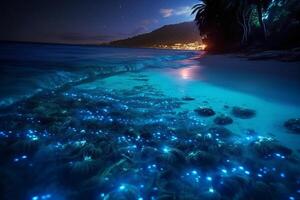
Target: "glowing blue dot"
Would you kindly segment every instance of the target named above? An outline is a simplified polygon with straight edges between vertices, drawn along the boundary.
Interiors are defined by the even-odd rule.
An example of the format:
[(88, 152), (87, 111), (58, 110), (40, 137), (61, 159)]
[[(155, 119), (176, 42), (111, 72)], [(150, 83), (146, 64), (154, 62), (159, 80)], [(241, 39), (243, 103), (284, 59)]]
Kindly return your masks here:
[(244, 167), (243, 166), (239, 166), (240, 171), (241, 170), (244, 170)]
[(198, 173), (196, 172), (198, 171), (194, 170), (191, 172), (195, 175)]
[(226, 169), (222, 169), (221, 171), (226, 174), (227, 172), (227, 170)]
[(125, 185), (121, 185), (119, 188), (120, 190), (124, 190), (126, 188)]
[(101, 197), (104, 197), (106, 195), (103, 193), (101, 193)]
[(280, 173), (280, 177), (285, 178), (285, 174), (284, 173)]
[(206, 176), (207, 181), (212, 181), (212, 177), (208, 176), (207, 178)]
[(212, 193), (214, 192), (214, 189), (213, 188), (209, 188), (209, 192)]
[(290, 195), (289, 200), (295, 200), (295, 198), (291, 196)]
[(262, 175), (261, 174), (257, 174), (258, 177), (262, 177)]
[(143, 200), (143, 198), (141, 197), (139, 197), (138, 200)]
[(24, 155), (23, 154), (22, 159), (26, 159), (27, 157), (28, 156)]
[(251, 173), (249, 171), (245, 171), (245, 174), (249, 175)]
[(170, 148), (168, 147), (164, 147), (163, 150), (164, 153), (169, 153), (170, 152)]
[(32, 200), (38, 200), (40, 198), (38, 196), (34, 196), (33, 198), (32, 196)]
[(41, 199), (47, 199), (51, 198), (52, 195), (51, 194), (47, 194), (42, 196), (41, 195)]

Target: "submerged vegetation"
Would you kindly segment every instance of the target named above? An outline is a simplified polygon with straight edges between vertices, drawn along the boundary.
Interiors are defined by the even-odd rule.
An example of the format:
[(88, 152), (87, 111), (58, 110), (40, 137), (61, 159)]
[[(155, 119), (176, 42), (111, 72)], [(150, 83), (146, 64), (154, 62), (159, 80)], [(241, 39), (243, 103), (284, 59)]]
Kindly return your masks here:
[(195, 5), (192, 13), (195, 14), (195, 18), (201, 34), (204, 38), (204, 43), (208, 44), (208, 50), (215, 51), (225, 51), (243, 48), (260, 48), (269, 49), (267, 48), (277, 49), (294, 48), (300, 46), (300, 41), (299, 37), (300, 33), (300, 2), (297, 0), (201, 0), (200, 3)]
[[(224, 109), (217, 112), (211, 107), (200, 107), (193, 110), (179, 110), (188, 101), (193, 101), (193, 97), (173, 98), (165, 96), (163, 92), (147, 84), (146, 77), (133, 72), (131, 78), (142, 83), (130, 89), (85, 89), (78, 87), (66, 88), (62, 90), (46, 91), (2, 109), (0, 113), (0, 157), (0, 177), (1, 199), (28, 199), (32, 200), (51, 199), (110, 199), (139, 200), (187, 199), (191, 200), (202, 199), (253, 199), (257, 200), (276, 199), (296, 200), (299, 196), (300, 176), (299, 159), (295, 151), (282, 145), (271, 136), (264, 136), (251, 129), (241, 134), (233, 132), (225, 126), (239, 120), (247, 120), (256, 116), (256, 111), (248, 108), (227, 105)], [(299, 131), (299, 119), (286, 122), (285, 127)], [(213, 119), (212, 124), (206, 119)]]

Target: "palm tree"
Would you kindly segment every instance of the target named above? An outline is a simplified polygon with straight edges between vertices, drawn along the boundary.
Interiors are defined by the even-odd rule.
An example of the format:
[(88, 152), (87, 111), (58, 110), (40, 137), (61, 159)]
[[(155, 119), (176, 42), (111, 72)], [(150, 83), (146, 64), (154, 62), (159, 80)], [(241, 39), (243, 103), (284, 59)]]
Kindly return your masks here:
[[(192, 14), (195, 14), (195, 20), (198, 26), (201, 35), (207, 36), (204, 41), (207, 45), (209, 50), (231, 50), (234, 48), (238, 47), (239, 41), (242, 35), (243, 29), (238, 28), (240, 25), (237, 19), (237, 6), (238, 4), (231, 6), (231, 0), (200, 0), (200, 2), (193, 7)], [(240, 1), (242, 0), (235, 0)]]
[(210, 28), (213, 26), (217, 26), (219, 25), (220, 11), (220, 1), (212, 0), (200, 0), (200, 2), (192, 7), (192, 15), (195, 14), (196, 14), (195, 19), (196, 22), (200, 30), (200, 31), (207, 32), (209, 31), (209, 27)]
[(213, 42), (208, 45), (208, 47), (212, 47), (212, 45), (217, 45), (215, 44), (221, 45), (219, 40), (222, 36), (222, 32), (224, 29), (224, 27), (222, 27), (223, 21), (224, 8), (222, 4), (224, 0), (200, 0), (200, 2), (192, 7), (192, 15), (195, 14), (195, 20), (200, 32), (201, 36), (206, 36), (209, 40)]

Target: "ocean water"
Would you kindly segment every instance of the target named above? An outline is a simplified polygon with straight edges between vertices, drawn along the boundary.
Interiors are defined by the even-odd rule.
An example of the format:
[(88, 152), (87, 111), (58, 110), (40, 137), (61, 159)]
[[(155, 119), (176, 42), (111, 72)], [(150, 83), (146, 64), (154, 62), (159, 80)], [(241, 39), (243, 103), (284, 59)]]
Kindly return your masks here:
[(1, 44), (0, 49), (0, 102), (0, 199), (28, 199), (32, 200), (49, 199), (134, 199), (138, 200), (157, 199), (229, 199), (284, 199), (291, 200), (300, 198), (299, 128), (300, 124), (300, 65), (296, 62), (289, 63), (274, 61), (251, 61), (231, 55), (206, 55), (202, 52), (143, 49), (111, 48), (105, 47), (26, 44)]
[(16, 100), (25, 96), (30, 96), (36, 92), (46, 89), (50, 89), (61, 86), (69, 82), (75, 82), (80, 80), (89, 78), (94, 75), (101, 73), (123, 71), (136, 70), (146, 67), (163, 67), (170, 60), (184, 59), (192, 55), (192, 52), (187, 52), (183, 54), (177, 51), (158, 51), (146, 49), (108, 48), (91, 46), (73, 46), (36, 44), (4, 43), (0, 45), (0, 84), (4, 86), (0, 88), (0, 105), (12, 103)]

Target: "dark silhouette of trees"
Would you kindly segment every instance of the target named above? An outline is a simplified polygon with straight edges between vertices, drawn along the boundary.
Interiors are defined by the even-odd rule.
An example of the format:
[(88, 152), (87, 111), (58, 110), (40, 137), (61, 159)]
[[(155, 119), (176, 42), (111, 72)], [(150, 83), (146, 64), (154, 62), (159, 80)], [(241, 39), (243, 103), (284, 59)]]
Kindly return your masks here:
[(196, 4), (193, 8), (192, 14), (195, 14), (195, 20), (199, 28), (201, 36), (204, 36), (204, 42), (208, 44), (208, 49), (214, 50), (213, 49), (227, 46), (228, 44), (233, 42), (238, 36), (240, 30), (236, 29), (236, 26), (238, 26), (238, 23), (236, 19), (236, 15), (231, 12), (232, 8), (228, 8), (228, 3), (224, 0), (203, 0)]
[[(259, 44), (259, 46), (273, 46), (280, 41), (282, 47), (296, 47), (299, 43), (299, 33), (300, 21), (299, 17), (300, 9), (300, 0), (200, 0), (200, 2), (193, 7), (192, 14), (195, 14), (195, 20), (198, 26), (201, 35), (205, 38), (204, 41), (208, 46), (208, 50), (225, 50), (244, 47), (250, 45)], [(291, 37), (294, 42), (285, 37), (285, 35)], [(290, 19), (292, 23), (288, 23)]]
[(258, 18), (260, 26), (264, 39), (266, 39), (266, 28), (265, 24), (263, 20), (263, 12), (267, 9), (271, 2), (271, 0), (249, 0), (251, 6), (251, 4), (254, 4), (256, 6), (257, 14), (258, 14)]

